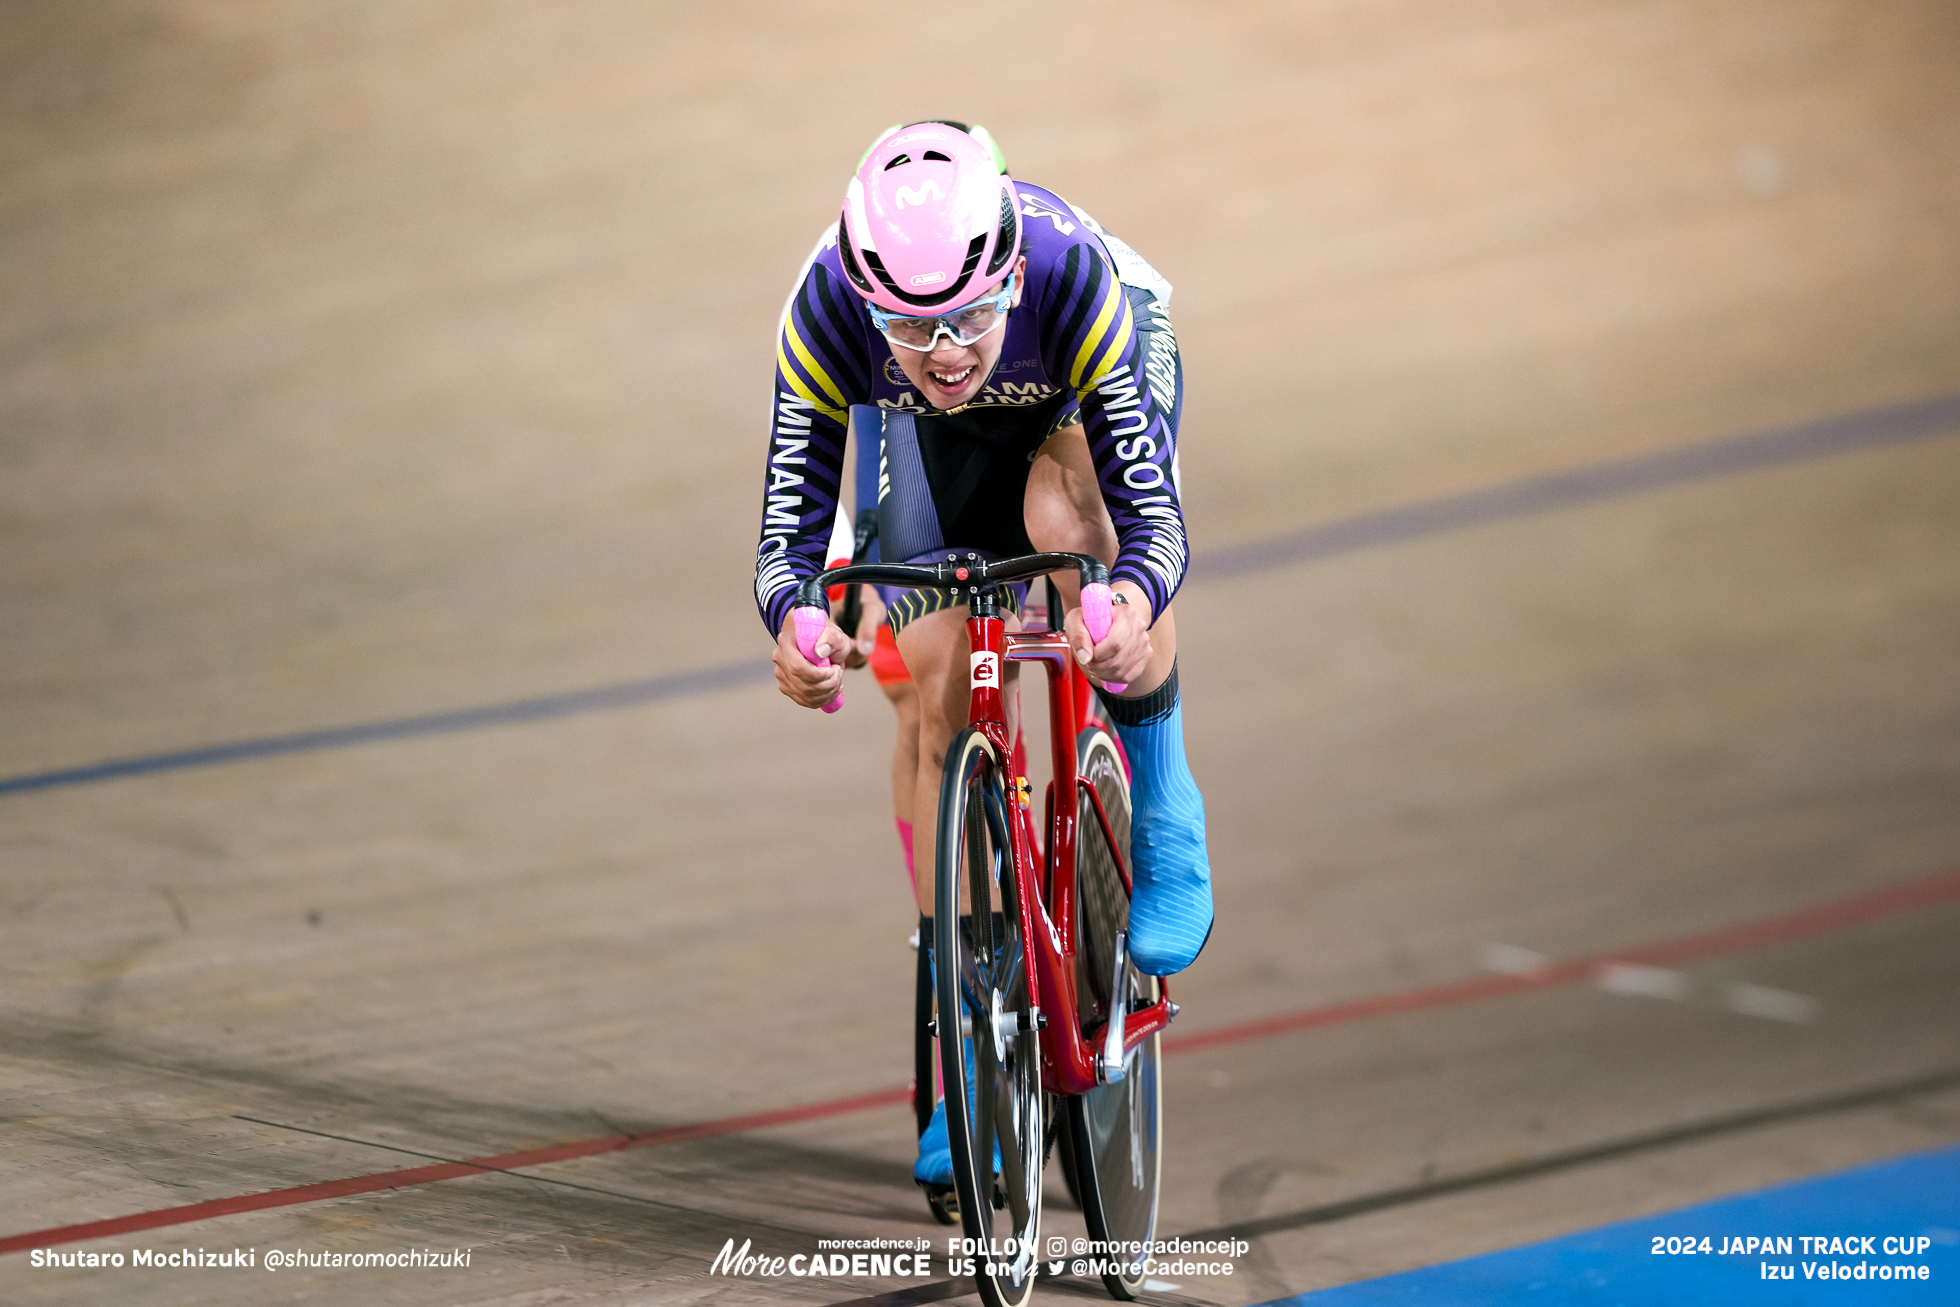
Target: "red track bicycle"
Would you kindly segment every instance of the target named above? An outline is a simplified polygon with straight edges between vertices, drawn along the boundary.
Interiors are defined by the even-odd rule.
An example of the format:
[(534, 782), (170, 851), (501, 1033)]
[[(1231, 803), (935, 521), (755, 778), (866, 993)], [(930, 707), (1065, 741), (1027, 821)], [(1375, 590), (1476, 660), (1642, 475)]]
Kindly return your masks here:
[[(1085, 622), (1097, 641), (1108, 632), (1110, 595), (1106, 567), (1087, 554), (1043, 553), (995, 561), (952, 551), (930, 565), (856, 564), (827, 571), (799, 588), (793, 615), (803, 653), (811, 659), (828, 610), (824, 587), (856, 582), (947, 589), (967, 602), (971, 696), (968, 722), (948, 747), (938, 813), (933, 954), (935, 1013), (931, 1023), (946, 1100), (958, 1219), (976, 1249), (974, 1277), (989, 1307), (1022, 1307), (1039, 1274), (1042, 1176), (1051, 1142), (1058, 1147), (1069, 1188), (1079, 1197), (1090, 1237), (1102, 1246), (1102, 1279), (1113, 1296), (1129, 1300), (1142, 1287), (1144, 1255), (1156, 1227), (1162, 1124), (1160, 1032), (1178, 1012), (1163, 981), (1137, 972), (1127, 957), (1129, 811), (1127, 769), (1115, 739), (1087, 716), (1089, 686), (1060, 630), (1008, 633), (999, 612), (999, 587), (1074, 568), (1081, 579)], [(1003, 663), (1040, 662), (1047, 674), (1052, 777), (1038, 824), (1024, 767), (1017, 767), (1002, 687)]]

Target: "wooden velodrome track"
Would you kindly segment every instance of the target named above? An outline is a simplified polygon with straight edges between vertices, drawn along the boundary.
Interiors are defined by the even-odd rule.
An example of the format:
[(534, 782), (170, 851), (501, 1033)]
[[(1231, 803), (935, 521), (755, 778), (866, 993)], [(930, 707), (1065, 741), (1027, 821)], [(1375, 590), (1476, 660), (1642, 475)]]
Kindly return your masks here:
[[(1181, 1278), (1168, 1296), (1234, 1305), (1439, 1261), (1960, 1138), (1960, 172), (1960, 17), (1945, 3), (1437, 3), (866, 6), (13, 0), (0, 42), (0, 1136), (0, 1298), (11, 1303), (627, 1303), (929, 1301), (945, 1278), (750, 1280), (707, 1273), (724, 1240), (807, 1254), (820, 1238), (938, 1237), (908, 1178), (909, 901), (883, 799), (890, 716), (862, 676), (835, 719), (791, 709), (754, 671), (767, 650), (748, 595), (773, 315), (866, 139), (899, 117), (949, 113), (987, 123), (1019, 173), (1081, 202), (1171, 277), (1188, 381), (1183, 461), (1197, 569), (1179, 601), (1191, 753), (1209, 801), (1221, 917), (1208, 953), (1180, 983), (1162, 1230), (1247, 1236), (1231, 1276)], [(69, 1252), (472, 1249), (467, 1269), (53, 1269), (32, 1264), (42, 1246)], [(206, 766), (183, 750), (286, 739)]]

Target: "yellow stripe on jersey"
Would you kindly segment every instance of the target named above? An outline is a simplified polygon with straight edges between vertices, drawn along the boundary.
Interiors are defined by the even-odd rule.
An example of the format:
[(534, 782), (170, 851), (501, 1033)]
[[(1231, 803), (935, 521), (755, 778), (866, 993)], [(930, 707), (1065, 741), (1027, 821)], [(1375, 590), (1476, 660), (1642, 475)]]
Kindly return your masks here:
[(1129, 347), (1134, 327), (1133, 314), (1127, 300), (1127, 296), (1123, 296), (1122, 320), (1113, 343), (1090, 374), (1084, 378), (1079, 390), (1091, 389), (1106, 375), (1110, 372)]
[(802, 340), (793, 323), (786, 316), (784, 335), (809, 374), (832, 400), (841, 408), (848, 406), (840, 389), (817, 362)]
[(1100, 343), (1119, 304), (1127, 305), (1122, 286), (1113, 269), (1104, 264), (1108, 274), (1105, 283), (1107, 299), (1087, 333), (1070, 369), (1070, 386), (1079, 390), (1083, 384), (1082, 375), (1090, 357)]
[(778, 355), (779, 374), (793, 391), (813, 404), (819, 412), (834, 420), (845, 421), (848, 411), (842, 406), (835, 406), (828, 402), (826, 397), (815, 392), (800, 376), (790, 362), (779, 340)]

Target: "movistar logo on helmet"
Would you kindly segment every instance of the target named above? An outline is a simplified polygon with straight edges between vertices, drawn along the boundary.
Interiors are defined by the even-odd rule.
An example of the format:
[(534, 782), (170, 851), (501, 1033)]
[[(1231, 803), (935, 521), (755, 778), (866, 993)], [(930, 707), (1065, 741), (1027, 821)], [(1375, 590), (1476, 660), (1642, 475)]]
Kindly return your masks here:
[(896, 188), (896, 207), (901, 210), (909, 204), (915, 207), (922, 206), (929, 198), (935, 201), (943, 201), (945, 197), (936, 179), (929, 179), (916, 189), (901, 185)]

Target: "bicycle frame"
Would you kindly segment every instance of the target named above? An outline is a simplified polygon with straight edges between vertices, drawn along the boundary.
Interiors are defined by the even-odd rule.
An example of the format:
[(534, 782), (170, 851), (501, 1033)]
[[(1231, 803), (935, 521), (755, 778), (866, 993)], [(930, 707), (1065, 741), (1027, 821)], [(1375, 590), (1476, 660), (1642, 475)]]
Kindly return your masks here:
[[(1086, 584), (1108, 584), (1102, 564), (1086, 555), (1051, 553), (989, 563), (972, 554), (929, 566), (871, 564), (832, 569), (798, 589), (799, 607), (828, 607), (822, 587), (851, 581), (910, 586), (929, 585), (967, 593), (969, 607), (970, 693), (968, 725), (986, 737), (1008, 782), (1009, 842), (1020, 901), (1037, 909), (1021, 913), (1024, 955), (1029, 959), (1030, 1004), (1053, 1019), (1040, 1023), (1043, 1088), (1051, 1093), (1071, 1096), (1088, 1092), (1112, 1080), (1098, 1045), (1109, 1018), (1083, 1030), (1076, 980), (1075, 856), (1078, 839), (1078, 805), (1061, 797), (1085, 792), (1127, 889), (1131, 878), (1095, 789), (1078, 774), (1075, 742), (1082, 716), (1075, 694), (1088, 690), (1063, 631), (1008, 633), (998, 612), (997, 585), (1071, 567), (1078, 568)], [(1027, 777), (1014, 774), (1002, 679), (1003, 661), (1040, 663), (1048, 678), (1052, 774), (1046, 846), (1039, 855)], [(1176, 1010), (1161, 979), (1155, 1003), (1125, 1015), (1123, 1056), (1166, 1027)]]

